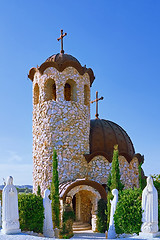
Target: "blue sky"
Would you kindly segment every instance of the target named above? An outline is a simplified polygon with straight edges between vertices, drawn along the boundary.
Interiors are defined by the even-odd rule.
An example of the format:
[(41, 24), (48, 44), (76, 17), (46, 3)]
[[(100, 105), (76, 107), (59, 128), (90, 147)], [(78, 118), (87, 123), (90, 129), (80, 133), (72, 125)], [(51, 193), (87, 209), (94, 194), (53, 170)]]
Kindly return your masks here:
[[(71, 0), (63, 1), (49, 0), (45, 1), (39, 0), (14, 0), (12, 1), (1, 1), (0, 16), (0, 114), (0, 184), (3, 183), (2, 179), (12, 174), (15, 184), (32, 184), (32, 83), (27, 77), (30, 68), (40, 65), (51, 55), (60, 52), (60, 43), (56, 40), (60, 35), (60, 29), (64, 29), (67, 34), (64, 41), (64, 48), (65, 52), (74, 56), (84, 65), (92, 68), (96, 77), (91, 89), (92, 93), (92, 99), (95, 99), (95, 91), (99, 90), (99, 96), (104, 96), (104, 100), (99, 104), (99, 110), (100, 118), (107, 119), (115, 122), (125, 129), (133, 142), (136, 151), (145, 156), (145, 162), (143, 166), (146, 175), (160, 173), (160, 129), (159, 125), (160, 121), (160, 11), (160, 0), (85, 0), (77, 1)], [(95, 110), (95, 106), (91, 105), (91, 117), (94, 118)]]

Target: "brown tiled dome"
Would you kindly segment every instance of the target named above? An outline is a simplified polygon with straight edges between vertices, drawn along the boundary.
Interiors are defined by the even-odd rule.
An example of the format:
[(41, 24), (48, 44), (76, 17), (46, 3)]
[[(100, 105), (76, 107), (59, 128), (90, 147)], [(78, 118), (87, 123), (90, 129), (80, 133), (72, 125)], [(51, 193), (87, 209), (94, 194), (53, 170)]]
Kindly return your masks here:
[(98, 155), (102, 155), (104, 156), (111, 162), (112, 160), (114, 145), (118, 144), (119, 154), (119, 155), (123, 155), (127, 160), (129, 163), (135, 154), (135, 152), (134, 147), (130, 138), (124, 129), (115, 123), (108, 120), (100, 119), (95, 119), (90, 121), (90, 154), (85, 155), (87, 161), (89, 162), (94, 156)]
[(62, 72), (65, 68), (69, 67), (73, 67), (78, 71), (80, 75), (82, 75), (86, 73), (88, 73), (90, 78), (90, 87), (95, 79), (94, 74), (91, 68), (86, 68), (86, 66), (82, 67), (82, 66), (78, 60), (74, 57), (71, 55), (62, 53), (58, 53), (53, 55), (48, 58), (47, 59), (44, 63), (42, 63), (40, 67), (30, 69), (28, 77), (33, 81), (34, 75), (36, 71), (39, 71), (42, 75), (47, 68), (52, 67), (56, 68), (59, 72)]
[(58, 64), (63, 64), (65, 62), (72, 61), (76, 62), (80, 64), (80, 63), (76, 58), (71, 55), (67, 54), (59, 53), (57, 54), (55, 54), (51, 56), (48, 58), (47, 59), (45, 62), (56, 62)]

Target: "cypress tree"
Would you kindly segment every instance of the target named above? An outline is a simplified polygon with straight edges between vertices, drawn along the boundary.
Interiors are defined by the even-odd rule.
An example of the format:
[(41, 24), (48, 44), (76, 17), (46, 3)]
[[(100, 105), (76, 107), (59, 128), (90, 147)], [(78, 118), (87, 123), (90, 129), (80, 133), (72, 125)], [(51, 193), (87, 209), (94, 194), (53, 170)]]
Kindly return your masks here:
[(54, 148), (53, 152), (53, 156), (52, 169), (52, 175), (51, 192), (52, 208), (52, 214), (53, 224), (54, 228), (59, 228), (60, 224), (60, 211), (59, 194), (59, 185), (58, 168), (58, 162), (56, 150)]
[(112, 193), (110, 192), (114, 189), (118, 189), (116, 190), (122, 191), (124, 187), (125, 186), (121, 183), (120, 178), (119, 162), (118, 157), (119, 153), (118, 149), (118, 145), (115, 145), (114, 148), (112, 162), (112, 167), (110, 175), (109, 173), (108, 184), (108, 189), (107, 206), (108, 215), (107, 218), (107, 227), (109, 227), (110, 215), (110, 210), (111, 204), (110, 206), (110, 201), (113, 197)]
[(37, 194), (37, 196), (41, 196), (41, 190), (40, 185), (38, 185)]
[(118, 157), (119, 153), (118, 149), (118, 145), (116, 145), (114, 146), (113, 157), (112, 162), (111, 177), (111, 184), (110, 188), (111, 190), (116, 189), (121, 191), (124, 187), (125, 186), (121, 183), (120, 178), (119, 162)]

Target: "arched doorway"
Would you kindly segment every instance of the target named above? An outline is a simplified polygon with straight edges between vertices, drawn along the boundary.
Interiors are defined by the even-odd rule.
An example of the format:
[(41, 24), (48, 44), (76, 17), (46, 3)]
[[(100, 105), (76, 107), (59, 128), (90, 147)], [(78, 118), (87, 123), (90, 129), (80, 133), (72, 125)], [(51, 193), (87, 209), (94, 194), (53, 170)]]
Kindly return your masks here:
[(63, 205), (66, 198), (68, 197), (72, 199), (72, 206), (75, 212), (76, 217), (76, 221), (81, 221), (79, 222), (91, 224), (93, 232), (94, 231), (96, 230), (97, 211), (98, 201), (102, 198), (106, 199), (107, 195), (105, 189), (98, 183), (90, 180), (82, 179), (81, 180), (64, 183), (60, 185), (61, 208), (61, 212), (63, 212)]
[(93, 204), (91, 198), (91, 192), (90, 192), (86, 190), (82, 190), (80, 191), (74, 195), (72, 202), (74, 202), (75, 203), (73, 208), (75, 213), (76, 219), (76, 221), (80, 221), (84, 223), (89, 223), (91, 226), (92, 214), (92, 210)]

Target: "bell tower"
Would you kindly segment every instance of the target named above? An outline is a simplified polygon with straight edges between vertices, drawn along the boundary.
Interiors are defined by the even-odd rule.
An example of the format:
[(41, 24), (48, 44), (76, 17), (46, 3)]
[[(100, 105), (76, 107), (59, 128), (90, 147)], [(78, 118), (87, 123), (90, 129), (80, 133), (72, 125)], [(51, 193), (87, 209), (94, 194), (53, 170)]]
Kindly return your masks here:
[(33, 83), (33, 191), (36, 192), (38, 185), (40, 185), (42, 192), (50, 185), (52, 177), (52, 162), (53, 148), (56, 149), (58, 157), (58, 167), (60, 183), (71, 180), (84, 178), (87, 174), (87, 168), (84, 154), (89, 154), (90, 113), (90, 88), (94, 80), (94, 74), (92, 70), (82, 66), (78, 60), (72, 56), (64, 53), (63, 46), (63, 38), (65, 35), (61, 29), (61, 37), (57, 40), (61, 40), (61, 52), (50, 57), (39, 67), (30, 69), (28, 77), (30, 78)]

